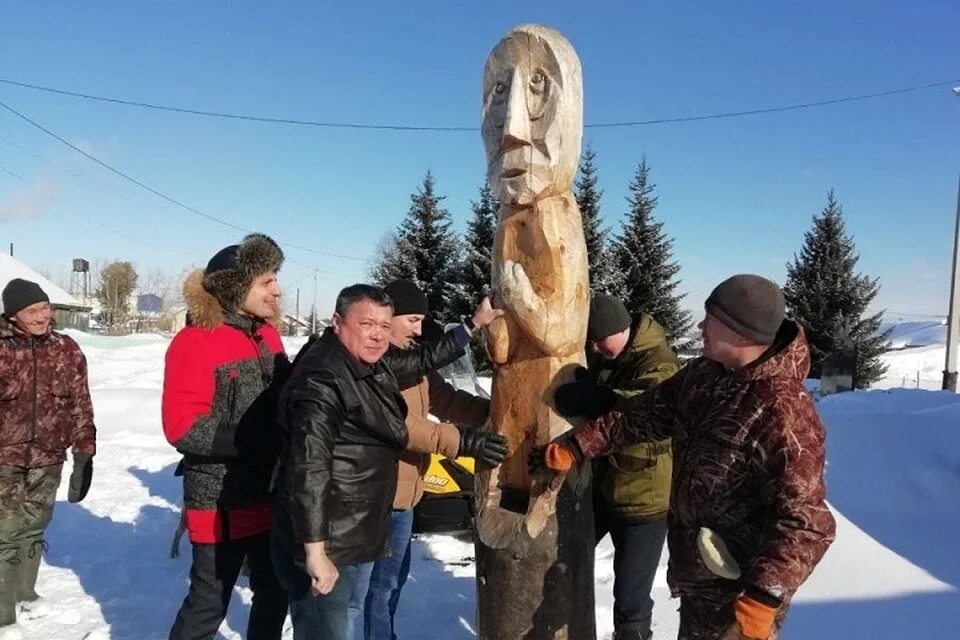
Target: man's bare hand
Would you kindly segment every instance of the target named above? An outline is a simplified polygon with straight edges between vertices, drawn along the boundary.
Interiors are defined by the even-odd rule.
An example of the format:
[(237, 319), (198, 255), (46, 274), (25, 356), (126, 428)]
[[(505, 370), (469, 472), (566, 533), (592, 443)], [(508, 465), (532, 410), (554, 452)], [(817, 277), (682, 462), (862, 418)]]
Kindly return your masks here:
[(325, 543), (306, 543), (305, 547), (306, 555), (306, 570), (311, 579), (311, 591), (314, 596), (329, 594), (333, 589), (339, 577), (339, 573), (336, 566), (331, 562), (325, 552)]
[(485, 297), (476, 309), (472, 319), (476, 329), (484, 328), (496, 319), (504, 315), (505, 311), (494, 308), (489, 297)]

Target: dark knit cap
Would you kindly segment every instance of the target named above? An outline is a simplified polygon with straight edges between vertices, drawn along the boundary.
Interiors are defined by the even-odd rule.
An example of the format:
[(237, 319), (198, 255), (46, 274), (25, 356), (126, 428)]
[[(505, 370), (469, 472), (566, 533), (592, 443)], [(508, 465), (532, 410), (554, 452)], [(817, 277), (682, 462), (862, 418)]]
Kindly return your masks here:
[(594, 294), (591, 299), (587, 332), (587, 339), (591, 342), (596, 342), (623, 331), (631, 325), (631, 316), (623, 303), (617, 298), (604, 294)]
[(238, 308), (243, 301), (253, 282), (257, 277), (266, 273), (279, 271), (284, 259), (283, 252), (274, 240), (263, 234), (254, 233), (246, 236), (240, 244), (227, 246), (216, 253), (209, 261), (204, 271), (203, 280), (203, 287), (218, 299), (221, 305), (228, 309)]
[(705, 302), (705, 311), (738, 334), (761, 344), (768, 345), (772, 344), (785, 316), (785, 303), (782, 291), (775, 283), (758, 275), (740, 274), (731, 277), (721, 283), (714, 289)]
[(49, 302), (49, 297), (37, 283), (18, 278), (9, 281), (3, 290), (2, 297), (5, 315), (11, 317), (27, 307), (40, 302)]
[(424, 292), (412, 281), (404, 279), (399, 279), (388, 284), (384, 289), (394, 303), (394, 315), (426, 315), (428, 311), (428, 301)]

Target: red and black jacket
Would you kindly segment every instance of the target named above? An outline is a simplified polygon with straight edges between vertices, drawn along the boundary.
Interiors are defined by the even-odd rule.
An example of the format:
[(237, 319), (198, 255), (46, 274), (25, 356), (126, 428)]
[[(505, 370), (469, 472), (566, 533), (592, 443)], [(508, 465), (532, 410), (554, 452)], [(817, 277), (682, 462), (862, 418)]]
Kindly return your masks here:
[[(162, 406), (163, 427), (166, 438), (183, 455), (184, 495), (187, 528), (192, 543), (211, 543), (250, 536), (270, 529), (272, 514), (271, 477), (279, 445), (279, 436), (276, 424), (276, 398), (289, 364), (276, 328), (263, 321), (235, 314), (213, 313), (208, 310), (190, 314), (203, 319), (199, 324), (185, 328), (176, 335), (166, 353)], [(217, 304), (211, 295), (205, 304)]]

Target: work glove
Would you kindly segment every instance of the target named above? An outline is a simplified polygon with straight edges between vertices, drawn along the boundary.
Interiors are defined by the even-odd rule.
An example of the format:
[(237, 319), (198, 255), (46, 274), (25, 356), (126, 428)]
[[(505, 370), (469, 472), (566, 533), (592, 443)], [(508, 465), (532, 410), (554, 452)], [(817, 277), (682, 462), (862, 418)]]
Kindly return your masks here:
[(772, 635), (778, 609), (760, 602), (744, 594), (738, 597), (734, 604), (734, 613), (741, 635), (747, 640), (768, 640)]
[(93, 465), (93, 459), (92, 455), (85, 453), (73, 453), (73, 467), (69, 482), (68, 497), (69, 502), (73, 503), (77, 503), (83, 500), (88, 492), (92, 481)]
[(613, 389), (607, 386), (598, 384), (585, 368), (579, 366), (574, 373), (574, 381), (562, 384), (556, 389), (554, 396), (554, 405), (557, 413), (565, 417), (585, 417), (589, 419), (594, 419), (612, 410), (616, 404), (617, 396)]
[(462, 432), (460, 446), (459, 455), (472, 457), (478, 462), (490, 467), (496, 467), (503, 461), (508, 452), (506, 439), (501, 435), (479, 428), (471, 428)]
[(529, 454), (528, 465), (531, 474), (536, 475), (546, 472), (563, 473), (570, 471), (574, 465), (578, 465), (582, 462), (583, 456), (578, 446), (572, 436), (572, 431), (568, 431), (544, 446), (534, 447)]

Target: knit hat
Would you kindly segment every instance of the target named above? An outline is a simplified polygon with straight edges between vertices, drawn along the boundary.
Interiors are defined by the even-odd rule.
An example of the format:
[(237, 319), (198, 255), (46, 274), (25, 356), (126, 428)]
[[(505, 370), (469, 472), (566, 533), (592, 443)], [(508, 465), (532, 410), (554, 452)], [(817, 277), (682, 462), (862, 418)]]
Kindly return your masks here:
[(236, 309), (241, 305), (255, 278), (265, 273), (279, 271), (284, 259), (283, 252), (274, 240), (264, 234), (254, 233), (245, 237), (239, 245), (230, 245), (220, 250), (210, 259), (203, 273), (203, 288), (217, 299), (225, 309)]
[(760, 344), (768, 345), (772, 344), (785, 316), (785, 303), (782, 291), (774, 282), (760, 276), (749, 274), (740, 274), (731, 277), (721, 283), (714, 289), (705, 302), (706, 311), (736, 333)]
[(40, 302), (49, 302), (49, 297), (37, 283), (18, 278), (9, 281), (3, 290), (2, 295), (5, 316), (12, 317), (25, 308)]
[(600, 341), (610, 336), (621, 332), (630, 326), (632, 319), (624, 304), (618, 299), (606, 294), (594, 294), (591, 299), (587, 332), (587, 339), (591, 342)]
[(389, 283), (384, 289), (393, 302), (394, 315), (426, 315), (428, 311), (428, 301), (424, 292), (410, 280), (400, 279)]

